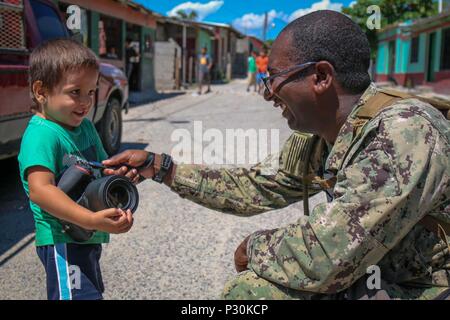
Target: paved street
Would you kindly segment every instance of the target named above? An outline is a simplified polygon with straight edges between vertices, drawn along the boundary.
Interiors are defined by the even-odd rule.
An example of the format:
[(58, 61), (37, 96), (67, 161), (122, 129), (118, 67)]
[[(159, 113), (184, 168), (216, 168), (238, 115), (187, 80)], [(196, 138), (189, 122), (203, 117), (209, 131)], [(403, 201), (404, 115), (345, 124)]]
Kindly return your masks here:
[[(302, 204), (298, 203), (287, 208), (250, 217), (240, 217), (207, 209), (183, 199), (169, 190), (166, 186), (146, 181), (137, 186), (140, 193), (140, 204), (135, 216), (135, 225), (129, 233), (111, 236), (111, 243), (105, 246), (101, 262), (106, 290), (105, 299), (218, 299), (224, 285), (235, 273), (233, 261), (234, 250), (247, 235), (256, 230), (282, 226), (296, 221), (302, 213)], [(213, 86), (213, 92), (207, 95), (196, 96), (193, 91), (149, 104), (132, 107), (124, 119), (123, 148), (136, 148), (168, 153), (179, 142), (170, 140), (175, 129), (187, 129), (191, 134), (192, 147), (210, 144), (194, 135), (194, 121), (201, 121), (204, 133), (207, 129), (217, 128), (225, 135), (225, 129), (279, 129), (280, 147), (291, 133), (280, 110), (274, 108), (257, 94), (245, 92), (244, 80), (236, 80), (230, 84)], [(18, 167), (13, 160), (1, 161), (4, 176), (0, 181), (0, 299), (46, 299), (44, 270), (35, 253), (32, 215), (18, 178)], [(323, 194), (313, 198), (314, 204), (324, 199)], [(219, 157), (223, 157), (230, 150), (225, 150)]]

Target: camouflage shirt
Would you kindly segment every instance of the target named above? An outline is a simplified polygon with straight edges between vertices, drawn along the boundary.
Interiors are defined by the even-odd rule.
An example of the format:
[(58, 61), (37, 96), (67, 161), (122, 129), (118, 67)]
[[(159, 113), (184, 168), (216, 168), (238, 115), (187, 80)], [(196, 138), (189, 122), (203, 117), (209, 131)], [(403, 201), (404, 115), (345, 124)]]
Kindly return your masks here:
[[(450, 134), (449, 123), (437, 109), (416, 99), (401, 100), (381, 111), (359, 131), (355, 129), (357, 111), (378, 91), (373, 83), (361, 97), (341, 129), (333, 146), (327, 146), (322, 140), (315, 144), (309, 174), (320, 175), (327, 171), (335, 174), (336, 182), (332, 190), (333, 201), (315, 206), (309, 216), (302, 216), (296, 223), (273, 230), (258, 231), (251, 235), (248, 244), (249, 267), (261, 277), (289, 288), (318, 293), (334, 293), (344, 290), (365, 274), (369, 266), (378, 264), (384, 281), (407, 286), (437, 286), (448, 287), (450, 282), (450, 262), (448, 242), (417, 223), (427, 214), (441, 221), (450, 222)], [(280, 167), (273, 175), (263, 176), (260, 170), (271, 161), (264, 161), (252, 168), (216, 169), (194, 165), (179, 165), (171, 188), (180, 195), (209, 208), (237, 214), (248, 215), (284, 207), (301, 200), (303, 195), (303, 168), (306, 144), (302, 143), (303, 134), (294, 131), (279, 155)], [(319, 183), (312, 186), (310, 195), (319, 192), (322, 188)]]

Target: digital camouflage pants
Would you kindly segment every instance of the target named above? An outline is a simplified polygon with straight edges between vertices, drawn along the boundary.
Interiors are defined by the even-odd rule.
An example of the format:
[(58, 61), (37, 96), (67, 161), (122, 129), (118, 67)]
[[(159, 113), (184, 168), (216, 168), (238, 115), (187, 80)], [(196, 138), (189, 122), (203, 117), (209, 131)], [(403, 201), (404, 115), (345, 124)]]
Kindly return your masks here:
[(349, 288), (337, 294), (328, 295), (311, 293), (290, 289), (268, 281), (260, 277), (252, 271), (246, 271), (239, 274), (233, 279), (226, 284), (221, 298), (229, 300), (256, 300), (260, 299), (277, 300), (290, 300), (294, 299), (301, 300), (367, 300), (414, 299), (427, 300), (434, 299), (447, 291), (448, 287), (415, 288), (402, 286), (391, 284), (381, 281), (381, 289), (377, 290), (371, 290), (367, 288), (366, 282), (367, 278), (364, 276), (356, 282)]

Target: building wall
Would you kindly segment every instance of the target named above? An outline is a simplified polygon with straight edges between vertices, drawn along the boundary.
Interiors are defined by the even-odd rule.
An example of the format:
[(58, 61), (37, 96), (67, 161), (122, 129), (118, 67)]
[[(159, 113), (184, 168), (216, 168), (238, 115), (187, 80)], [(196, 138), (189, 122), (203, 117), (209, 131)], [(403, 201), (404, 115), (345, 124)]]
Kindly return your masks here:
[(387, 42), (380, 42), (378, 46), (377, 58), (376, 63), (376, 71), (377, 75), (387, 75), (388, 73), (388, 64), (389, 50), (389, 43)]
[(100, 13), (93, 11), (91, 11), (89, 21), (90, 25), (89, 29), (90, 47), (98, 56), (99, 53), (99, 30), (98, 25), (100, 17)]
[(408, 48), (407, 46), (408, 52), (408, 66), (407, 68), (409, 73), (424, 73), (425, 71), (426, 46), (427, 38), (426, 34), (420, 34), (419, 36), (419, 40), (418, 61), (414, 63), (410, 63), (411, 55), (411, 47), (412, 39), (408, 41)]
[(95, 11), (107, 15), (121, 19), (127, 22), (136, 24), (156, 29), (156, 18), (153, 16), (133, 9), (122, 3), (110, 0), (94, 0), (96, 1), (88, 0), (65, 0), (61, 2), (79, 5), (80, 6), (89, 10)]
[[(406, 38), (403, 34), (402, 36), (399, 28), (388, 31), (380, 35), (376, 65), (376, 72), (375, 81), (386, 81), (389, 77), (389, 63), (390, 59), (389, 54), (389, 45), (390, 41), (395, 41), (396, 52), (394, 74), (392, 76), (400, 85), (406, 85), (410, 83), (416, 84), (422, 84), (426, 82), (427, 77), (429, 58), (433, 59), (432, 71), (435, 73), (435, 80), (439, 81), (447, 76), (449, 72), (443, 72), (440, 70), (441, 66), (442, 42), (442, 28), (427, 30), (419, 34), (419, 39), (418, 62), (410, 63), (411, 55), (412, 37)], [(429, 56), (429, 38), (432, 33), (436, 33), (432, 56)]]
[(434, 60), (434, 72), (439, 72), (440, 70), (441, 59), (442, 49), (441, 51), (442, 45), (442, 29), (440, 29), (436, 31), (436, 37), (434, 53), (435, 53)]
[(405, 61), (407, 56), (407, 53), (404, 48), (405, 46), (405, 41), (398, 37), (395, 41), (396, 50), (395, 51), (395, 73), (405, 73), (406, 71)]
[(140, 47), (141, 57), (141, 71), (140, 88), (144, 91), (154, 90), (155, 86), (154, 75), (154, 48), (152, 47), (150, 52), (146, 52), (144, 47), (145, 43), (146, 36), (149, 36), (151, 40), (151, 44), (153, 47), (155, 42), (156, 36), (156, 30), (152, 28), (142, 27), (141, 37), (140, 41), (141, 49)]
[(159, 41), (155, 42), (155, 61), (154, 68), (155, 82), (155, 86), (156, 90), (171, 90), (179, 87), (181, 62), (181, 47), (172, 39), (168, 41)]
[[(141, 54), (140, 74), (141, 74), (139, 86), (142, 90), (154, 90), (153, 53), (144, 53), (144, 40), (146, 35), (150, 35), (153, 45), (156, 37), (156, 18), (150, 14), (146, 14), (135, 10), (125, 5), (115, 1), (109, 0), (72, 0), (68, 1), (64, 0), (63, 2), (69, 4), (74, 4), (89, 10), (89, 46), (98, 56), (99, 52), (99, 29), (98, 25), (100, 18), (100, 14), (106, 15), (121, 20), (122, 54), (125, 58), (126, 23), (134, 24), (141, 28), (140, 50)], [(124, 65), (124, 57), (120, 63), (114, 63), (114, 60), (108, 61), (118, 66)]]
[(198, 55), (200, 53), (202, 48), (205, 47), (207, 48), (207, 52), (211, 55), (212, 55), (211, 41), (211, 37), (210, 34), (206, 31), (202, 29), (198, 29), (197, 38), (197, 44), (196, 42), (197, 51)]

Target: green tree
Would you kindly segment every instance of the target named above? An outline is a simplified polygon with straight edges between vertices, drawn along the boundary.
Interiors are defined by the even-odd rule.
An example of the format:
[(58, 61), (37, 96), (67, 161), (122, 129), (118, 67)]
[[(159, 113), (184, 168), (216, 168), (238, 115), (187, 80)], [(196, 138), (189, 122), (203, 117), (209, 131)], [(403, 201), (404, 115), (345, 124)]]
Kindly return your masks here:
[(371, 14), (367, 12), (367, 8), (372, 5), (377, 5), (380, 7), (381, 15), (381, 27), (382, 29), (388, 25), (409, 20), (427, 17), (437, 14), (437, 2), (430, 0), (358, 0), (352, 7), (344, 7), (341, 11), (351, 17), (365, 32), (368, 38), (371, 48), (372, 54), (372, 58), (375, 58), (377, 50), (378, 42), (377, 29), (371, 30), (367, 27), (367, 20)]
[(270, 40), (266, 40), (265, 45), (268, 49), (269, 48), (273, 46), (272, 45), (274, 41), (273, 39), (268, 39)]
[(197, 12), (193, 10), (189, 12), (189, 14), (185, 13), (187, 12), (183, 10), (178, 10), (176, 13), (177, 17), (182, 18), (180, 19), (193, 20), (193, 21), (197, 20), (198, 16)]

